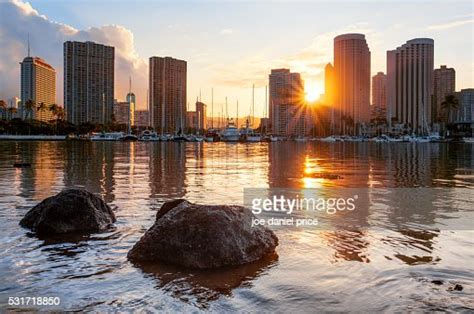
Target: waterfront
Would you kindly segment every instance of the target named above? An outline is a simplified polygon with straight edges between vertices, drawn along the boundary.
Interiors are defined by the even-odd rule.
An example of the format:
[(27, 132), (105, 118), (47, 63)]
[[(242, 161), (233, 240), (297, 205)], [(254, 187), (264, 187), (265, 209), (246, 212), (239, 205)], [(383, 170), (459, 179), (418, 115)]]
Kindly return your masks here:
[[(435, 143), (354, 143), (288, 142), (245, 144), (208, 143), (34, 142), (12, 142), (0, 142), (0, 217), (2, 242), (0, 246), (0, 301), (3, 308), (8, 296), (57, 296), (61, 298), (61, 309), (102, 311), (143, 309), (178, 310), (251, 311), (258, 307), (266, 311), (305, 311), (390, 310), (449, 310), (474, 309), (473, 252), (474, 232), (469, 227), (458, 228), (458, 223), (471, 219), (474, 188), (474, 144)], [(189, 274), (185, 271), (162, 265), (140, 268), (126, 261), (126, 253), (153, 222), (156, 211), (165, 200), (182, 197), (195, 202), (215, 204), (243, 204), (243, 188), (318, 188), (322, 189), (357, 188), (387, 190), (395, 188), (438, 188), (446, 192), (444, 199), (433, 202), (426, 212), (406, 218), (393, 213), (394, 201), (381, 209), (367, 209), (359, 214), (369, 226), (363, 230), (348, 230), (337, 228), (275, 228), (280, 241), (276, 256), (258, 263), (234, 269)], [(81, 186), (101, 195), (116, 209), (117, 225), (110, 232), (62, 241), (36, 238), (18, 226), (18, 222), (31, 206), (69, 186)], [(12, 168), (14, 162), (31, 163), (31, 168)], [(450, 291), (455, 284), (462, 285), (463, 291)], [(437, 280), (445, 284), (439, 285), (432, 282)]]

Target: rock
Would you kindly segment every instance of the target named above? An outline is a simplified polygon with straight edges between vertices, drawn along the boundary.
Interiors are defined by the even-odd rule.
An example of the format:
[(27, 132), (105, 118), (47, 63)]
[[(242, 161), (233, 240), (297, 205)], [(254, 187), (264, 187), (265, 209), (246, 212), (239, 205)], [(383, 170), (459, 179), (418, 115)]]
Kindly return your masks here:
[(149, 229), (128, 253), (128, 258), (133, 262), (163, 262), (190, 268), (203, 269), (234, 265), (239, 265), (256, 261), (269, 254), (273, 253), (278, 243), (278, 238), (271, 230), (263, 226), (252, 226), (252, 219), (256, 217), (246, 208), (238, 206), (197, 205), (181, 199), (167, 202), (158, 211), (154, 225)]
[(110, 207), (99, 197), (83, 189), (67, 189), (54, 196), (48, 198), (39, 203), (29, 211), (20, 222), (21, 226), (31, 229), (38, 234), (89, 233), (103, 231), (116, 221), (115, 215)]
[(15, 168), (26, 168), (31, 167), (31, 164), (29, 163), (14, 163), (13, 166)]
[(459, 284), (455, 284), (447, 289), (449, 290), (447, 291), (463, 291), (463, 286)]
[(430, 282), (436, 285), (442, 285), (445, 283), (443, 281), (439, 280), (433, 280)]

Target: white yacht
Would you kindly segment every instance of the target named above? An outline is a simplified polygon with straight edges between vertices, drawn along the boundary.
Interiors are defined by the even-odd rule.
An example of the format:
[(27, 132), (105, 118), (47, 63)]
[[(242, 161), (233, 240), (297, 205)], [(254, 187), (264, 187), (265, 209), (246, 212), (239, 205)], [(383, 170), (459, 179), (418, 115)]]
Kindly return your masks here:
[(100, 133), (92, 133), (91, 137), (90, 135), (90, 140), (93, 141), (116, 141), (123, 137), (125, 133), (121, 132), (102, 132)]
[(246, 122), (246, 126), (240, 129), (241, 140), (245, 142), (260, 142), (262, 139), (261, 135), (257, 133), (255, 133), (253, 129), (249, 126), (249, 121), (247, 118)]
[(232, 121), (229, 121), (227, 127), (222, 131), (221, 135), (222, 141), (227, 142), (238, 142), (240, 138), (240, 133), (238, 129)]

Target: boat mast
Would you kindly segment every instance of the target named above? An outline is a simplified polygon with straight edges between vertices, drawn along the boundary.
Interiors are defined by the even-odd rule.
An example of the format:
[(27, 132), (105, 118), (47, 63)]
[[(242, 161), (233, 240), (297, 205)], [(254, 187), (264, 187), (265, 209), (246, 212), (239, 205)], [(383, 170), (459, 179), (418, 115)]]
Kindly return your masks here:
[(251, 126), (253, 130), (254, 126), (254, 98), (255, 84), (253, 84), (252, 87), (252, 108), (251, 112), (252, 116), (251, 121)]
[(128, 103), (128, 108), (129, 106), (128, 115), (128, 134), (131, 134), (131, 97), (131, 75), (129, 78), (129, 86)]
[(239, 103), (237, 98), (237, 106), (236, 111), (237, 109), (236, 118), (236, 125), (238, 129), (239, 126), (238, 122), (239, 120)]
[[(267, 98), (267, 84), (265, 87), (265, 99), (264, 114), (264, 118), (267, 118), (267, 115), (268, 111), (267, 113), (268, 108), (267, 105), (268, 107)], [(265, 128), (265, 136), (267, 133), (267, 127), (268, 123), (266, 123)], [(268, 119), (265, 120), (268, 122)]]
[(213, 127), (214, 113), (213, 108), (214, 110), (213, 97), (213, 88), (211, 88), (211, 117), (212, 115), (211, 122), (211, 130)]

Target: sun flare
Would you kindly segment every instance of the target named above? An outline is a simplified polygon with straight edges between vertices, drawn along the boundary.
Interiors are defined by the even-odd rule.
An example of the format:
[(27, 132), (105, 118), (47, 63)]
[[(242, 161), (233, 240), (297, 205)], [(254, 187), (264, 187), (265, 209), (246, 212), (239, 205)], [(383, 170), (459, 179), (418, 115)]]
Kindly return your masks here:
[(322, 93), (323, 93), (323, 89), (319, 82), (310, 81), (306, 81), (305, 84), (305, 97), (306, 101), (310, 102), (314, 102), (319, 99)]

